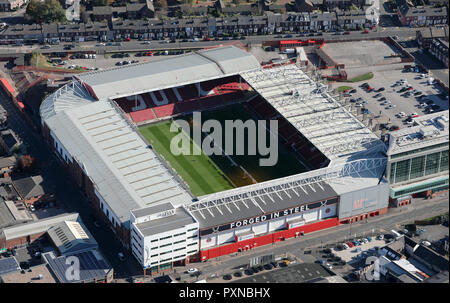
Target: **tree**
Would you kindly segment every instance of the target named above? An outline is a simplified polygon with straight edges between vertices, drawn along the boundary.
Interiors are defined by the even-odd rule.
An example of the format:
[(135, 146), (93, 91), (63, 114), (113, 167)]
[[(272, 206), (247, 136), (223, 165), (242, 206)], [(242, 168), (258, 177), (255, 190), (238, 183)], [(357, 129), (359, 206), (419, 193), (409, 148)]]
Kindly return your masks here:
[(35, 159), (29, 155), (25, 155), (21, 157), (19, 161), (19, 168), (23, 171), (25, 171), (33, 169), (35, 166)]
[(31, 0), (28, 5), (26, 9), (26, 14), (31, 18), (33, 22), (38, 23), (45, 23), (62, 22), (66, 21), (65, 12), (61, 6), (58, 0), (46, 0), (41, 2), (38, 0)]
[(166, 9), (168, 7), (167, 0), (154, 0), (154, 7), (157, 9)]
[(80, 6), (80, 20), (84, 23), (88, 23), (89, 21), (89, 16), (87, 12), (86, 13), (86, 8), (84, 6)]

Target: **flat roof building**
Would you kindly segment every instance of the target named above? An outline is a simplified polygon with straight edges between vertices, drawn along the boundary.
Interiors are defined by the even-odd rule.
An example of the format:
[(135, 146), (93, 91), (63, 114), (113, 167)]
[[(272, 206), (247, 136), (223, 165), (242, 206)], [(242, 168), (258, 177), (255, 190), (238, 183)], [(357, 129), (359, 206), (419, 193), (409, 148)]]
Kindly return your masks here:
[(391, 186), (391, 191), (390, 196), (394, 199), (426, 191), (426, 190), (437, 191), (448, 189), (448, 180), (449, 126), (449, 111), (447, 110), (415, 118), (413, 127), (403, 129), (390, 133), (387, 153), (388, 159), (386, 174)]

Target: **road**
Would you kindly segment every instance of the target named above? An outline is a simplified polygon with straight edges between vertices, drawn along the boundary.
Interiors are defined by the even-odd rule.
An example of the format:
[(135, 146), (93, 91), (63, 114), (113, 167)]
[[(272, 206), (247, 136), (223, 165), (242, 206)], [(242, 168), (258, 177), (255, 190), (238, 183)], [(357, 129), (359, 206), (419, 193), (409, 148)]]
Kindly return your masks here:
[(97, 241), (101, 250), (113, 266), (116, 277), (126, 277), (130, 275), (136, 275), (143, 274), (136, 260), (131, 255), (127, 255), (125, 262), (119, 261), (117, 254), (121, 249), (122, 245), (117, 239), (112, 231), (103, 224), (99, 228), (95, 227), (94, 223), (91, 218), (92, 213), (91, 206), (75, 185), (70, 179), (46, 144), (44, 142), (41, 136), (35, 132), (25, 120), (8, 98), (4, 94), (3, 90), (0, 90), (0, 103), (8, 113), (8, 126), (18, 134), (27, 147), (28, 153), (37, 160), (37, 164), (44, 179), (50, 184), (54, 185), (57, 201), (68, 212), (79, 212), (83, 222)]
[[(97, 46), (99, 42), (76, 42), (69, 43), (65, 42), (58, 45), (52, 45), (50, 49), (41, 49), (41, 45), (23, 46), (19, 47), (14, 45), (0, 46), (0, 54), (15, 53), (19, 52), (28, 53), (34, 50), (39, 50), (43, 53), (61, 52), (65, 52), (64, 45), (74, 44), (75, 46), (71, 52), (80, 51), (95, 51), (100, 53), (107, 52), (141, 51), (150, 49), (155, 50), (187, 49), (191, 48), (198, 49), (225, 44), (240, 42), (245, 45), (252, 44), (259, 44), (271, 40), (276, 41), (288, 39), (289, 38), (283, 38), (278, 35), (259, 35), (257, 36), (248, 36), (243, 40), (213, 41), (185, 42), (178, 40), (174, 43), (166, 43), (163, 41), (154, 40), (148, 45), (140, 41), (133, 40), (126, 42), (121, 42), (121, 46)], [(350, 35), (336, 35), (331, 32), (325, 33), (319, 37), (309, 37), (306, 35), (299, 37), (296, 35), (289, 39), (301, 38), (321, 39), (330, 40), (349, 40), (369, 38), (376, 38), (392, 36), (397, 36), (400, 38), (414, 38), (417, 29), (400, 27), (388, 27), (384, 28), (380, 28), (365, 35), (362, 31), (352, 31)]]
[[(448, 195), (437, 197), (432, 200), (415, 199), (411, 205), (402, 208), (390, 209), (388, 214), (349, 225), (341, 225), (337, 227), (308, 234), (298, 239), (291, 239), (271, 245), (264, 246), (245, 252), (224, 256), (201, 263), (196, 263), (188, 266), (197, 268), (203, 273), (198, 279), (203, 279), (211, 277), (213, 275), (221, 276), (228, 273), (232, 273), (237, 269), (248, 264), (250, 258), (267, 254), (282, 255), (288, 254), (296, 257), (298, 262), (303, 262), (305, 263), (314, 262), (315, 258), (310, 255), (303, 254), (305, 250), (327, 244), (339, 243), (344, 242), (350, 238), (357, 238), (367, 236), (374, 232), (375, 234), (388, 231), (392, 229), (399, 229), (400, 225), (416, 220), (423, 219), (446, 212), (449, 208), (448, 199)], [(181, 276), (182, 280), (193, 281), (197, 279), (182, 273)]]

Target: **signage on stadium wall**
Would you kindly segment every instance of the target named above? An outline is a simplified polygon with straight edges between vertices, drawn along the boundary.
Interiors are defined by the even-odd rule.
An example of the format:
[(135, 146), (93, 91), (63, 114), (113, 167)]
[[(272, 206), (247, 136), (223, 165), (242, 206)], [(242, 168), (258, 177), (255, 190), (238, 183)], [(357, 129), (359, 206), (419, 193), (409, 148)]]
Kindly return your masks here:
[(315, 209), (329, 205), (336, 204), (339, 200), (336, 198), (327, 200), (303, 205), (271, 213), (266, 214), (259, 216), (246, 219), (219, 226), (217, 226), (204, 230), (200, 230), (200, 236), (202, 236), (227, 230), (257, 223), (259, 223), (278, 218)]
[(236, 236), (237, 240), (237, 242), (238, 242), (254, 238), (255, 234), (254, 236), (254, 233), (248, 233), (250, 234), (238, 235)]
[(288, 224), (289, 228), (293, 228), (298, 227), (304, 225), (305, 225), (305, 221), (303, 220), (295, 222), (288, 222)]

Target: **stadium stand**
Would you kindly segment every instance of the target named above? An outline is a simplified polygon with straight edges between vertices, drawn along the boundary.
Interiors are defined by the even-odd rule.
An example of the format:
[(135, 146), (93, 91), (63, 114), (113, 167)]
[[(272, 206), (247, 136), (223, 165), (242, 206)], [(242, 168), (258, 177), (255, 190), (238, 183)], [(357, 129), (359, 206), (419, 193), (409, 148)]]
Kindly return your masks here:
[(173, 115), (194, 112), (192, 111), (210, 109), (231, 103), (244, 97), (243, 91), (251, 89), (249, 85), (241, 80), (239, 76), (232, 76), (219, 79), (177, 87), (116, 99), (116, 103), (128, 114), (135, 123), (154, 120), (155, 119), (169, 117)]

